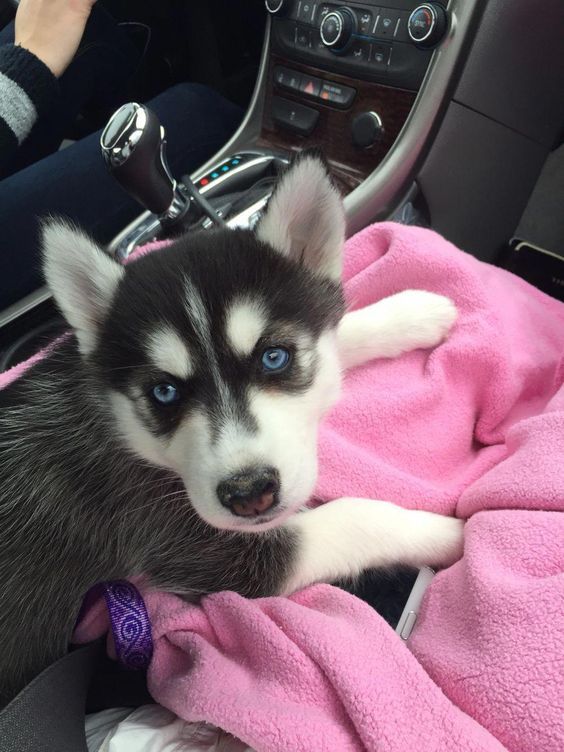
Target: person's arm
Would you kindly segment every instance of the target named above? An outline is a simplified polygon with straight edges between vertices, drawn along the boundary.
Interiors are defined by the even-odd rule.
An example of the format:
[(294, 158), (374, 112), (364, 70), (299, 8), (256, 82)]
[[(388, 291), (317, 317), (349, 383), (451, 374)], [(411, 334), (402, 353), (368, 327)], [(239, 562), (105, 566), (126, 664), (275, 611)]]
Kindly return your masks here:
[(94, 0), (21, 0), (15, 17), (15, 44), (0, 47), (0, 163), (5, 164), (30, 132), (35, 122), (59, 94), (57, 78), (63, 74), (78, 49)]
[(0, 49), (0, 163), (5, 164), (28, 135), (38, 117), (49, 108), (59, 95), (58, 81), (49, 68), (34, 54), (27, 49), (16, 45), (2, 45)]

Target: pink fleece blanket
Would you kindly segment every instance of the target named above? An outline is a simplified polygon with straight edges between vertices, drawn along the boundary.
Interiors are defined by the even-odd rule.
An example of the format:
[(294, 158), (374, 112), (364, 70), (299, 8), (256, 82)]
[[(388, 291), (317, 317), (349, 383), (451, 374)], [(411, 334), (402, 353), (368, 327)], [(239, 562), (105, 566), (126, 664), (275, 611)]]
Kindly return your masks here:
[[(369, 606), (330, 586), (315, 586), (291, 597), (248, 601), (228, 592), (207, 597), (200, 607), (187, 605), (171, 595), (145, 594), (154, 629), (155, 652), (148, 676), (154, 698), (187, 720), (213, 722), (257, 749), (280, 752), (368, 750), (373, 751), (511, 750), (515, 752), (546, 752), (564, 748), (564, 435), (564, 306), (503, 271), (480, 263), (429, 231), (383, 223), (366, 229), (348, 242), (345, 267), (346, 291), (352, 307), (360, 307), (408, 287), (435, 291), (453, 297), (462, 315), (448, 341), (432, 352), (414, 352), (396, 360), (369, 364), (348, 374), (343, 397), (321, 432), (318, 497), (324, 501), (343, 495), (362, 495), (469, 518), (463, 559), (434, 579), (407, 647)], [(104, 633), (106, 627), (98, 605), (77, 631), (79, 641)]]

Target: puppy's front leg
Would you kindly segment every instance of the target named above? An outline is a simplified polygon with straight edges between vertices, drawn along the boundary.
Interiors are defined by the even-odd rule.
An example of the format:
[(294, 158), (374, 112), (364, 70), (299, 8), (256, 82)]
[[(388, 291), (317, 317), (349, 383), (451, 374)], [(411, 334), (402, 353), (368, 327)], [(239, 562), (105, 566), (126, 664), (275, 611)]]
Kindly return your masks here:
[(290, 573), (283, 586), (283, 593), (288, 594), (315, 582), (330, 582), (359, 574), (366, 569), (401, 564), (417, 566), (432, 565), (449, 565), (461, 557), (463, 545), (463, 520), (422, 511), (408, 510), (388, 502), (354, 498), (343, 498), (315, 509), (298, 514), (289, 520), (284, 526), (294, 534), (296, 545)]
[(436, 346), (445, 338), (455, 322), (457, 315), (456, 307), (451, 300), (441, 295), (421, 290), (406, 290), (383, 299), (369, 306), (346, 314), (340, 323), (337, 334), (340, 360), (345, 369), (354, 367), (374, 359), (396, 357), (411, 350)]

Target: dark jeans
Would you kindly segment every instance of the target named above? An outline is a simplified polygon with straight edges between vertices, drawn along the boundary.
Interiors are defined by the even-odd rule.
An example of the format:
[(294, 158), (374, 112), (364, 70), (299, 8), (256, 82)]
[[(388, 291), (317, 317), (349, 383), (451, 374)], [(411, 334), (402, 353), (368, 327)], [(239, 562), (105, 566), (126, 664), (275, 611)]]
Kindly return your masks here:
[[(99, 148), (100, 133), (95, 133), (65, 149), (59, 151), (0, 181), (0, 311), (42, 284), (38, 248), (38, 219), (47, 215), (63, 215), (71, 219), (102, 243), (107, 242), (141, 211), (139, 205), (127, 195), (106, 171)], [(232, 134), (241, 118), (241, 110), (207, 87), (194, 84), (179, 84), (147, 103), (158, 115), (167, 132), (169, 162), (174, 175), (179, 176), (195, 169), (209, 158)]]

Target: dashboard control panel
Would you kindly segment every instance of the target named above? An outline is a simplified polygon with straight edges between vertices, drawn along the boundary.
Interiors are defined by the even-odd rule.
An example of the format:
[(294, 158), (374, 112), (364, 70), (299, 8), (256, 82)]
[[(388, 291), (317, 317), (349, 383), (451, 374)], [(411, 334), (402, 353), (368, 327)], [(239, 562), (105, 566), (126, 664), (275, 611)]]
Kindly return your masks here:
[(446, 7), (437, 2), (419, 3), (406, 0), (386, 0), (389, 5), (397, 4), (401, 7), (378, 6), (370, 0), (359, 3), (324, 3), (307, 0), (287, 0), (283, 3), (273, 0), (266, 0), (266, 5), (273, 18), (273, 48), (281, 56), (349, 76), (407, 90), (418, 90), (432, 55), (432, 49), (442, 41), (448, 28), (448, 13)]
[(274, 71), (274, 82), (282, 88), (292, 92), (301, 94), (312, 101), (323, 102), (341, 109), (348, 109), (354, 100), (356, 93), (356, 89), (332, 81), (328, 81), (281, 66), (277, 66)]

